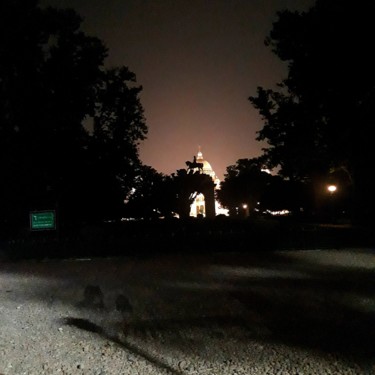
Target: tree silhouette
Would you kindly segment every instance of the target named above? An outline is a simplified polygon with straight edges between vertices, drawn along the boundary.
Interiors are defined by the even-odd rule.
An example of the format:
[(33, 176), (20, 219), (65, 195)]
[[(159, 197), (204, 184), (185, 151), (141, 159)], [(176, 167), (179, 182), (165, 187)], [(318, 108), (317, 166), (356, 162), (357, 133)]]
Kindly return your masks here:
[(124, 217), (142, 219), (169, 218), (173, 216), (173, 212), (177, 212), (176, 207), (176, 196), (175, 185), (173, 182), (172, 177), (159, 173), (152, 167), (142, 165), (136, 178), (135, 178), (133, 191), (129, 192), (124, 209)]
[(137, 176), (143, 172), (139, 158), (139, 142), (145, 139), (147, 132), (142, 106), (139, 97), (142, 87), (135, 85), (136, 79), (135, 74), (124, 67), (107, 70), (96, 88), (96, 94), (95, 111), (91, 119), (93, 130), (88, 142), (89, 164), (89, 170), (94, 179), (90, 185), (90, 200), (96, 201), (95, 210), (105, 216), (120, 217), (124, 200), (135, 186)]
[(237, 215), (237, 210), (242, 208), (243, 204), (247, 205), (250, 212), (254, 210), (261, 198), (271, 178), (270, 175), (262, 170), (262, 159), (254, 158), (252, 159), (239, 159), (235, 165), (228, 166), (224, 179), (221, 183), (220, 188), (217, 192), (217, 197), (222, 206), (228, 209), (231, 215)]
[[(98, 38), (87, 35), (80, 30), (81, 18), (73, 10), (41, 9), (35, 0), (5, 0), (0, 3), (0, 167), (1, 174), (0, 195), (0, 219), (3, 224), (27, 225), (29, 210), (58, 206), (62, 217), (84, 220), (109, 215), (109, 208), (103, 212), (104, 208), (121, 204), (131, 186), (139, 162), (138, 153), (138, 142), (144, 139), (147, 131), (143, 116), (143, 110), (138, 97), (141, 87), (136, 87), (134, 74), (124, 67), (108, 70), (103, 67), (108, 50)], [(85, 126), (87, 119), (93, 119), (94, 126), (89, 129)]]
[(264, 125), (258, 134), (258, 140), (266, 140), (268, 144), (264, 151), (269, 167), (280, 166), (280, 174), (290, 179), (311, 182), (317, 191), (321, 191), (331, 172), (344, 171), (346, 175), (346, 182), (351, 184), (353, 192), (357, 218), (371, 218), (375, 203), (373, 195), (375, 184), (369, 172), (373, 168), (375, 161), (375, 154), (369, 132), (374, 122), (371, 109), (375, 103), (375, 70), (373, 69), (375, 58), (371, 50), (373, 30), (374, 3), (362, 0), (354, 6), (347, 2), (332, 0), (318, 0), (310, 10), (302, 13), (285, 10), (280, 12), (266, 43), (281, 60), (288, 63), (288, 75), (279, 85), (279, 91), (270, 90), (259, 87), (256, 95), (249, 98), (254, 107), (258, 109), (264, 121)]

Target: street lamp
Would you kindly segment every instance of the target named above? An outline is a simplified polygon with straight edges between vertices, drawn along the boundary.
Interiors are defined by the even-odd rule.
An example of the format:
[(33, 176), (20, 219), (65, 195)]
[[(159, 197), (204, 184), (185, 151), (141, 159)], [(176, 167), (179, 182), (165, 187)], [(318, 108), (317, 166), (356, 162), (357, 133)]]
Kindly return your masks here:
[(249, 216), (249, 209), (247, 204), (245, 202), (242, 206), (242, 207), (244, 211), (244, 216), (247, 217)]
[(335, 185), (329, 185), (328, 184), (327, 189), (331, 194), (335, 192), (336, 192), (337, 188), (337, 186)]
[(331, 222), (335, 222), (336, 216), (336, 210), (335, 203), (336, 199), (333, 198), (333, 196), (336, 192), (337, 190), (337, 186), (332, 184), (327, 186), (327, 189), (331, 197), (329, 204), (329, 210), (331, 218)]

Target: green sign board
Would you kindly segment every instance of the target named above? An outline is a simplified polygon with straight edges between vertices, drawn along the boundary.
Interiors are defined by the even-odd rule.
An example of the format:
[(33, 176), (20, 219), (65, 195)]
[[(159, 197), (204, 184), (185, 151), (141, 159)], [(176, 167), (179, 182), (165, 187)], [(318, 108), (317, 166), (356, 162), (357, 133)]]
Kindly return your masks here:
[(35, 211), (30, 213), (30, 229), (33, 230), (49, 230), (56, 229), (56, 218), (55, 211), (51, 210), (52, 211)]

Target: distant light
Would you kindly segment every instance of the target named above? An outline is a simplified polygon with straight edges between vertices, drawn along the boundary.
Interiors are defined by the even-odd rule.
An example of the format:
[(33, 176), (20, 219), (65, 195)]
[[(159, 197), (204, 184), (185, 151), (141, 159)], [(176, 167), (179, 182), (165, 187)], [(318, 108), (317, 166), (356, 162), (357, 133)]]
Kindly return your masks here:
[(327, 190), (331, 193), (335, 192), (337, 190), (337, 186), (335, 185), (329, 185), (327, 188)]
[(242, 208), (243, 207), (245, 209), (248, 207), (247, 204), (243, 204)]
[(277, 211), (272, 211), (267, 209), (265, 212), (265, 213), (275, 216), (283, 216), (290, 215), (291, 213), (290, 211), (286, 209)]

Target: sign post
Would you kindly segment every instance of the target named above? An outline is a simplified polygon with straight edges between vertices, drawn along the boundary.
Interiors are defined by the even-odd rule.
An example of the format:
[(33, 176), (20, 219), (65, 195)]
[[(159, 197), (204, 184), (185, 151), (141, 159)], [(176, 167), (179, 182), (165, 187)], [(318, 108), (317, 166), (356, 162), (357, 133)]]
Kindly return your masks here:
[(55, 210), (47, 210), (43, 211), (36, 211), (30, 212), (30, 229), (34, 231), (37, 230), (55, 230), (56, 228), (56, 214)]

